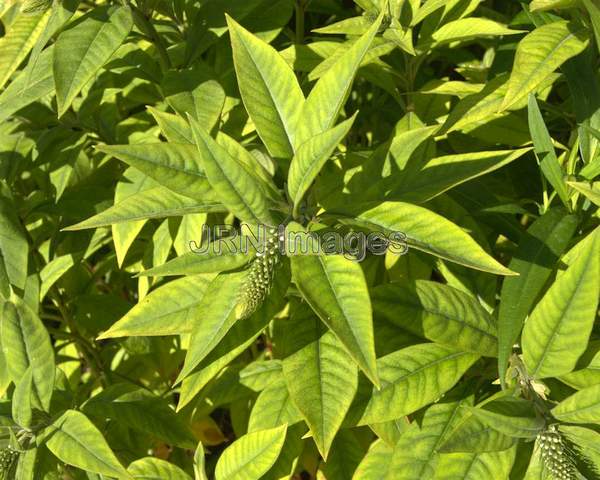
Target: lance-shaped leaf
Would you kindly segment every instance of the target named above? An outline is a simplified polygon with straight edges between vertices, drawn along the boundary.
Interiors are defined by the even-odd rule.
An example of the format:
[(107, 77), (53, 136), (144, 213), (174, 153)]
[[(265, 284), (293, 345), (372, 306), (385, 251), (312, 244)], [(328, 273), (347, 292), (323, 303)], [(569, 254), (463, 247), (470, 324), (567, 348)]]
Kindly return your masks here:
[(10, 26), (4, 36), (0, 40), (0, 90), (5, 85), (8, 80), (27, 56), (41, 34), (48, 20), (50, 12), (32, 14), (19, 13), (15, 21)]
[(54, 53), (53, 75), (55, 80), (59, 117), (63, 115), (84, 86), (90, 81), (123, 42), (131, 30), (133, 23), (131, 9), (127, 6), (112, 7), (108, 6), (101, 6), (94, 9), (73, 23), (71, 27), (61, 33), (56, 42)]
[(250, 117), (270, 154), (275, 157), (290, 158), (294, 152), (295, 139), (297, 126), (304, 100), (304, 96), (293, 71), (275, 49), (245, 29), (227, 15), (233, 53), (233, 58), (242, 99)]
[(436, 472), (444, 472), (434, 478), (439, 478), (467, 480), (479, 480), (485, 478), (492, 478), (496, 479), (505, 478), (509, 478), (513, 465), (517, 451), (516, 447), (506, 449), (502, 451), (476, 454), (474, 453), (461, 453), (453, 455), (444, 455), (440, 456), (436, 468)]
[(577, 0), (532, 0), (529, 6), (529, 9), (531, 12), (565, 8), (571, 8), (577, 6)]
[(207, 131), (211, 130), (219, 120), (226, 96), (224, 89), (208, 72), (208, 66), (201, 62), (191, 68), (179, 71), (171, 70), (165, 74), (161, 85), (163, 94), (166, 101), (177, 113), (183, 117), (189, 115), (196, 119)]
[(458, 452), (469, 453), (477, 453), (501, 451), (509, 448), (515, 444), (517, 440), (496, 430), (482, 421), (470, 411), (463, 416), (452, 431), (437, 450), (443, 453), (454, 453)]
[(260, 479), (271, 468), (277, 459), (282, 448), (286, 437), (287, 425), (271, 429), (258, 431), (246, 434), (234, 442), (223, 452), (218, 461), (215, 470), (215, 480), (233, 480)]
[(418, 280), (413, 284), (393, 283), (380, 286), (374, 289), (371, 296), (375, 318), (382, 317), (391, 323), (430, 340), (452, 347), (478, 353), (484, 356), (495, 356), (497, 352), (496, 326), (492, 317), (481, 305), (477, 299), (452, 287), (432, 281)]
[(388, 444), (382, 440), (376, 440), (370, 447), (368, 451), (355, 471), (352, 478), (354, 480), (378, 480), (387, 479), (387, 475), (389, 471), (389, 466), (391, 462), (394, 450), (393, 446)]
[(205, 293), (202, 300), (198, 306), (190, 326), (192, 333), (184, 365), (178, 378), (178, 382), (186, 378), (223, 338), (238, 319), (237, 309), (241, 290), (247, 276), (247, 272), (237, 272), (233, 273), (220, 274), (212, 280)]
[(540, 109), (534, 96), (531, 93), (528, 100), (528, 110), (529, 128), (534, 146), (534, 150), (543, 173), (546, 178), (554, 188), (564, 205), (568, 207), (569, 203), (567, 188), (563, 178), (563, 174), (561, 166), (556, 155), (552, 141), (543, 119)]
[(544, 215), (534, 222), (521, 238), (518, 248), (509, 264), (510, 269), (519, 273), (519, 276), (504, 279), (501, 292), (498, 316), (499, 370), (501, 382), (505, 380), (506, 368), (513, 346), (517, 340), (524, 321), (533, 306), (554, 268), (561, 254), (567, 246), (577, 226), (577, 216), (569, 215), (564, 209), (556, 208), (547, 211)]
[(98, 214), (74, 225), (67, 227), (62, 230), (69, 231), (102, 227), (124, 222), (155, 218), (161, 218), (186, 215), (191, 213), (220, 212), (225, 210), (222, 204), (215, 200), (205, 199), (194, 199), (176, 193), (165, 187), (159, 186), (154, 188), (147, 189), (129, 196), (120, 202)]
[[(297, 406), (309, 427), (316, 445), (324, 459), (327, 460), (330, 448), (356, 393), (358, 382), (358, 369), (341, 343), (332, 332), (327, 332), (315, 341), (283, 360), (283, 372), (293, 402)], [(320, 321), (315, 318), (316, 329), (320, 329)]]
[(486, 37), (511, 35), (523, 33), (523, 31), (509, 29), (505, 25), (486, 18), (469, 17), (449, 22), (442, 26), (433, 33), (431, 37), (431, 41), (424, 45), (419, 45), (420, 48), (425, 47), (434, 48), (447, 43), (459, 41), (464, 41)]
[(529, 374), (536, 378), (556, 377), (574, 370), (578, 359), (585, 350), (597, 313), (600, 288), (600, 228), (591, 233), (594, 237), (568, 268), (552, 285), (532, 313), (525, 325), (522, 338), (523, 356)]
[(96, 149), (120, 160), (137, 169), (166, 187), (175, 192), (200, 201), (206, 198), (214, 200), (214, 196), (211, 191), (210, 185), (203, 170), (200, 156), (196, 148), (189, 144), (154, 143), (152, 144), (100, 145)]
[(552, 415), (559, 420), (569, 423), (581, 423), (598, 424), (600, 421), (600, 384), (582, 389), (564, 400), (552, 409)]
[(53, 392), (55, 375), (54, 354), (49, 335), (42, 322), (34, 311), (21, 300), (15, 297), (13, 301), (5, 302), (2, 314), (0, 338), (10, 377), (16, 383), (26, 374), (27, 370), (31, 368), (33, 380), (33, 386), (32, 391), (36, 404), (41, 406), (44, 410), (48, 411)]
[(136, 305), (122, 318), (101, 335), (99, 339), (129, 336), (150, 336), (179, 335), (189, 332), (206, 290), (212, 279), (213, 275), (197, 275), (175, 280), (160, 287), (148, 294), (141, 302)]
[(500, 110), (506, 110), (519, 101), (527, 97), (549, 75), (567, 60), (583, 51), (589, 42), (586, 29), (569, 22), (561, 20), (541, 26), (530, 33), (519, 42), (507, 92)]
[(493, 258), (466, 233), (459, 227), (445, 218), (425, 208), (408, 203), (391, 201), (382, 203), (372, 208), (366, 207), (350, 207), (344, 212), (355, 217), (340, 219), (345, 223), (354, 224), (378, 232), (383, 232), (391, 236), (394, 244), (405, 240), (408, 246), (456, 263), (472, 268), (500, 275), (514, 275), (515, 273), (503, 266)]
[(413, 412), (434, 401), (455, 385), (465, 372), (479, 357), (475, 354), (461, 351), (440, 345), (430, 343), (411, 346), (382, 357), (377, 362), (381, 380), (381, 389), (374, 388), (359, 421), (360, 425), (375, 423), (396, 419)]
[(13, 395), (12, 402), (12, 417), (16, 424), (24, 428), (30, 427), (31, 425), (33, 413), (32, 406), (32, 397), (34, 394), (33, 378), (31, 365), (27, 369), (23, 377), (17, 380)]
[(226, 238), (217, 240), (197, 248), (196, 241), (190, 241), (190, 247), (194, 246), (192, 251), (184, 254), (166, 263), (144, 271), (139, 274), (141, 276), (162, 276), (185, 275), (194, 275), (202, 273), (216, 273), (235, 269), (244, 265), (250, 261), (253, 257), (254, 251), (245, 246), (245, 242), (238, 237), (231, 239)]
[(541, 432), (545, 425), (545, 421), (542, 417), (537, 415), (530, 401), (513, 397), (505, 397), (487, 403), (481, 407), (474, 407), (470, 409), (470, 413), (480, 420), (486, 425), (509, 437), (533, 439)]
[(167, 138), (168, 142), (175, 143), (188, 143), (193, 144), (194, 142), (191, 128), (187, 122), (178, 115), (161, 111), (153, 107), (149, 106), (147, 108), (154, 118), (159, 126), (163, 135)]
[(169, 444), (183, 448), (193, 448), (196, 442), (193, 434), (186, 420), (176, 414), (164, 399), (154, 395), (143, 389), (124, 383), (120, 383), (111, 386), (91, 398), (83, 405), (82, 410), (88, 417), (102, 419), (109, 418), (122, 425), (162, 440)]
[(208, 477), (206, 473), (205, 460), (205, 454), (203, 446), (201, 442), (199, 442), (194, 455), (194, 474), (195, 480), (208, 480)]
[(354, 116), (331, 129), (312, 137), (297, 148), (297, 152), (291, 163), (288, 175), (288, 193), (296, 209), (304, 195), (321, 170), (323, 166), (336, 148), (347, 134), (353, 124), (356, 114)]
[(274, 315), (281, 310), (285, 302), (284, 297), (290, 282), (290, 271), (288, 262), (283, 262), (274, 280), (270, 295), (259, 309), (253, 315), (241, 322), (236, 322), (215, 349), (208, 354), (206, 358), (192, 374), (183, 381), (178, 406), (178, 411), (193, 400), (196, 394), (230, 362), (238, 356), (251, 345), (266, 327)]
[(424, 5), (419, 6), (415, 13), (414, 13), (410, 24), (413, 26), (418, 24), (428, 16), (447, 5), (447, 0), (429, 0), (423, 4)]
[(278, 380), (266, 388), (259, 394), (253, 407), (248, 422), (248, 432), (250, 433), (255, 431), (278, 427), (284, 424), (292, 425), (302, 420), (302, 416), (292, 401), (288, 387), (281, 375)]
[(394, 447), (393, 455), (387, 467), (386, 475), (381, 478), (388, 480), (404, 480), (428, 478), (434, 478), (440, 458), (437, 449), (464, 411), (463, 405), (471, 403), (471, 399), (465, 399), (459, 402), (441, 403), (432, 406), (427, 409), (421, 421), (412, 423), (410, 427), (402, 434)]
[(383, 17), (383, 11), (366, 33), (357, 40), (351, 46), (318, 81), (311, 91), (302, 108), (296, 138), (296, 147), (298, 147), (308, 139), (325, 131), (332, 127), (349, 93), (354, 77), (378, 30)]
[(303, 297), (320, 318), (336, 335), (352, 357), (373, 383), (378, 384), (378, 379), (375, 354), (371, 304), (363, 271), (359, 264), (340, 255), (313, 256), (293, 255), (291, 261), (293, 278)]
[(173, 464), (161, 459), (152, 457), (146, 457), (133, 462), (128, 466), (127, 470), (134, 479), (147, 480), (191, 480), (191, 477), (180, 468)]
[(598, 206), (600, 206), (600, 182), (595, 182), (591, 185), (583, 182), (568, 182), (566, 183), (582, 194), (587, 198), (593, 203)]
[(0, 190), (0, 252), (3, 257), (3, 261), (6, 273), (11, 284), (19, 288), (24, 288), (27, 276), (28, 262), (28, 254), (29, 248), (26, 236), (19, 218), (17, 214), (16, 205), (12, 199), (6, 196)]
[(408, 170), (406, 174), (399, 173), (390, 178), (391, 186), (388, 197), (418, 203), (425, 202), (460, 184), (496, 170), (514, 161), (530, 151), (530, 147), (521, 149), (497, 151), (466, 153), (442, 156), (433, 159), (424, 164), (422, 168), (416, 172)]
[(560, 425), (559, 428), (560, 432), (572, 443), (577, 446), (579, 451), (587, 460), (591, 461), (597, 470), (600, 469), (600, 434), (594, 430), (585, 427), (564, 425)]
[(86, 471), (121, 479), (131, 479), (132, 477), (119, 462), (99, 430), (83, 413), (73, 410), (68, 410), (42, 432), (45, 444), (52, 453), (63, 462)]
[(0, 95), (0, 122), (2, 122), (19, 110), (47, 95), (54, 91), (54, 81), (52, 73), (52, 64), (54, 47), (52, 46), (43, 51), (35, 65), (30, 65), (23, 70)]
[(253, 224), (274, 224), (269, 210), (270, 202), (263, 188), (263, 184), (254, 176), (249, 174), (237, 158), (231, 155), (229, 151), (214, 140), (195, 120), (190, 117), (190, 122), (197, 147), (200, 154), (206, 175), (218, 199), (235, 215), (243, 221)]

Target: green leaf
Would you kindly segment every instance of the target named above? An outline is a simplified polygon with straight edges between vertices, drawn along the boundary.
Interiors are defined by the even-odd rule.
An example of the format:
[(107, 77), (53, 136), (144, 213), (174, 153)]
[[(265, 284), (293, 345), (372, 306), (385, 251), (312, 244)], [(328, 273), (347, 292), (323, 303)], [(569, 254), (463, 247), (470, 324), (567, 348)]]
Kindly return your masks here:
[(447, 23), (435, 31), (428, 42), (424, 45), (419, 45), (419, 49), (425, 47), (434, 48), (444, 44), (459, 41), (465, 41), (487, 37), (510, 35), (522, 33), (522, 31), (509, 29), (504, 25), (495, 21), (485, 18), (479, 18), (472, 17), (468, 18), (464, 18)]
[(207, 288), (205, 293), (198, 305), (190, 326), (191, 332), (190, 344), (184, 365), (178, 377), (178, 382), (188, 376), (194, 369), (211, 351), (223, 338), (238, 319), (237, 309), (239, 302), (241, 289), (246, 279), (247, 272), (240, 272), (220, 274), (215, 277)]
[(216, 200), (202, 199), (193, 199), (176, 193), (162, 186), (158, 186), (131, 195), (106, 210), (83, 221), (62, 229), (68, 231), (102, 227), (124, 222), (155, 218), (161, 218), (186, 215), (191, 213), (214, 212), (221, 212), (226, 209)]
[(577, 55), (586, 48), (588, 41), (586, 30), (572, 23), (561, 20), (537, 28), (522, 39), (517, 48), (515, 59), (505, 98), (500, 109), (504, 111), (522, 99), (526, 98), (549, 75), (567, 60)]
[(230, 33), (234, 63), (241, 95), (245, 106), (260, 136), (271, 155), (275, 157), (290, 158), (294, 152), (295, 139), (297, 126), (304, 101), (304, 97), (293, 71), (277, 51), (245, 29), (226, 14)]
[(415, 421), (400, 437), (394, 448), (393, 455), (380, 478), (388, 480), (404, 480), (426, 478), (434, 478), (440, 458), (437, 448), (443, 441), (448, 432), (452, 429), (453, 424), (458, 421), (463, 410), (462, 406), (465, 400), (459, 402), (441, 403), (429, 407), (419, 422)]
[(278, 427), (285, 424), (292, 425), (302, 420), (302, 416), (292, 401), (290, 395), (289, 389), (281, 376), (277, 381), (265, 388), (258, 396), (253, 406), (248, 423), (248, 432), (250, 433), (261, 430)]
[(206, 290), (210, 284), (213, 276), (200, 274), (175, 280), (164, 285), (153, 291), (137, 304), (122, 318), (101, 335), (99, 339), (112, 338), (126, 336), (150, 336), (177, 335), (189, 332), (191, 328), (191, 321), (196, 315), (197, 310), (202, 302)]
[(529, 147), (515, 150), (506, 150), (449, 155), (438, 157), (427, 162), (416, 172), (409, 170), (404, 174), (395, 175), (391, 180), (390, 192), (388, 198), (400, 199), (405, 201), (417, 203), (426, 202), (452, 188), (463, 183), (496, 170), (514, 161), (530, 151)]
[(412, 26), (416, 25), (422, 21), (427, 17), (438, 10), (445, 7), (448, 3), (447, 0), (429, 0), (423, 4), (419, 6), (412, 18), (411, 23)]
[(208, 476), (206, 475), (205, 466), (205, 454), (203, 446), (201, 442), (199, 442), (194, 455), (194, 480), (208, 480)]
[(196, 200), (196, 201), (206, 199), (214, 202), (214, 196), (203, 169), (201, 160), (196, 148), (192, 145), (187, 144), (155, 143), (153, 144), (104, 145), (96, 146), (97, 150), (113, 156), (138, 170), (173, 191)]
[(319, 317), (335, 334), (369, 379), (375, 384), (379, 384), (376, 364), (372, 320), (371, 304), (365, 279), (360, 265), (339, 255), (323, 256), (313, 256), (293, 255), (291, 261), (293, 278), (303, 297)]
[(15, 422), (20, 426), (24, 428), (27, 428), (31, 426), (32, 418), (33, 414), (31, 401), (33, 392), (33, 378), (32, 369), (30, 365), (21, 379), (17, 380), (12, 400), (12, 416)]
[(125, 479), (133, 478), (124, 468), (114, 454), (100, 432), (88, 418), (80, 412), (73, 410), (68, 410), (43, 431), (46, 446), (58, 458), (65, 463), (89, 472)]
[(355, 471), (352, 480), (387, 480), (389, 476), (388, 471), (393, 456), (394, 448), (381, 440), (376, 440), (370, 447), (368, 451)]
[(0, 337), (9, 374), (16, 385), (26, 374), (30, 367), (33, 378), (33, 392), (36, 404), (41, 406), (47, 412), (49, 408), (53, 390), (55, 374), (54, 353), (49, 336), (42, 322), (34, 311), (29, 308), (22, 300), (15, 297), (12, 301), (4, 303), (0, 326), (1, 333)]
[(556, 155), (552, 141), (545, 124), (540, 109), (534, 96), (530, 94), (528, 102), (528, 109), (529, 127), (534, 146), (534, 150), (542, 171), (544, 175), (556, 191), (559, 197), (565, 206), (569, 207), (569, 201), (567, 189), (563, 176), (563, 171)]
[[(593, 29), (596, 41), (596, 49), (600, 48), (600, 7), (592, 0), (581, 0), (584, 6), (588, 12), (590, 16)], [(572, 1), (577, 1), (575, 0), (569, 0)]]
[[(335, 335), (329, 331), (313, 342), (283, 360), (283, 371), (292, 400), (304, 417), (319, 451), (326, 461), (333, 441), (344, 419), (356, 392), (358, 384), (358, 371), (354, 362)], [(314, 318), (317, 332), (321, 330), (320, 320)]]
[(61, 33), (56, 42), (54, 53), (53, 73), (55, 82), (59, 117), (65, 113), (81, 90), (94, 76), (124, 41), (134, 25), (130, 8), (126, 6), (113, 7), (101, 6), (94, 9), (73, 23), (71, 27)]
[(148, 105), (147, 109), (153, 116), (160, 128), (162, 133), (166, 137), (168, 142), (173, 143), (186, 143), (193, 144), (194, 142), (190, 126), (184, 119), (177, 115), (161, 111)]
[(516, 448), (510, 448), (503, 451), (477, 454), (467, 453), (462, 453), (446, 455), (442, 455), (437, 465), (435, 479), (478, 480), (484, 478), (509, 478), (517, 450)]
[(163, 399), (154, 395), (143, 389), (124, 383), (112, 385), (90, 399), (83, 405), (82, 410), (87, 416), (102, 419), (109, 418), (120, 424), (164, 441), (168, 444), (184, 448), (192, 448), (196, 442), (191, 430), (184, 419), (178, 416)]
[(515, 444), (517, 440), (512, 437), (500, 432), (487, 424), (469, 410), (440, 446), (438, 451), (445, 453), (477, 453), (503, 451), (509, 448)]
[(256, 177), (247, 174), (246, 170), (237, 158), (231, 155), (226, 148), (220, 145), (194, 120), (190, 118), (193, 133), (207, 177), (218, 198), (229, 210), (243, 221), (253, 224), (261, 223), (270, 225), (274, 224), (269, 210), (271, 206), (260, 182)]
[(327, 130), (333, 126), (340, 111), (349, 93), (354, 77), (378, 30), (383, 17), (383, 12), (365, 34), (360, 37), (331, 67), (318, 81), (311, 91), (302, 108), (296, 136), (296, 148), (301, 145), (310, 138)]
[(529, 6), (529, 9), (531, 12), (565, 8), (569, 8), (577, 6), (577, 0), (532, 0)]
[(593, 203), (597, 206), (600, 206), (600, 183), (595, 182), (591, 185), (586, 183), (580, 182), (567, 182), (567, 184), (582, 194)]
[(186, 253), (166, 263), (144, 271), (139, 274), (141, 276), (161, 276), (184, 275), (195, 275), (203, 273), (216, 273), (224, 271), (233, 270), (246, 264), (253, 258), (253, 252), (244, 250), (244, 242), (236, 239), (230, 240), (226, 238), (211, 243), (196, 250), (197, 246), (194, 240), (190, 240), (190, 245), (194, 242), (194, 250)]
[(568, 268), (552, 285), (537, 305), (525, 325), (522, 338), (523, 358), (529, 374), (536, 378), (556, 377), (573, 371), (578, 359), (585, 350), (596, 317), (600, 288), (600, 257), (597, 253), (600, 249), (600, 229), (596, 229), (593, 240), (588, 243), (587, 247)]
[(263, 430), (247, 434), (238, 439), (225, 450), (217, 462), (215, 473), (215, 480), (259, 480), (271, 467), (277, 459), (282, 448), (286, 435), (287, 425), (271, 429)]
[(54, 81), (52, 73), (52, 64), (54, 47), (52, 46), (42, 52), (37, 62), (33, 65), (28, 65), (10, 84), (0, 95), (0, 123), (4, 121), (26, 106), (50, 94), (54, 91)]
[(532, 404), (528, 401), (522, 399), (511, 397), (506, 397), (488, 403), (481, 408), (470, 408), (471, 413), (489, 427), (494, 429), (503, 434), (510, 437), (523, 438), (531, 439), (536, 437), (546, 425), (544, 419), (536, 415)]
[(600, 385), (595, 385), (579, 391), (564, 400), (551, 410), (552, 414), (558, 420), (569, 423), (581, 423), (598, 424), (600, 421)]
[(292, 160), (288, 174), (288, 190), (290, 199), (293, 201), (294, 208), (297, 209), (304, 195), (336, 148), (347, 134), (354, 122), (357, 114), (333, 128), (312, 137), (298, 147), (296, 154)]
[(500, 380), (504, 382), (508, 361), (514, 345), (517, 340), (524, 321), (537, 299), (553, 270), (561, 254), (567, 246), (577, 227), (577, 216), (569, 215), (564, 209), (557, 208), (549, 210), (531, 225), (521, 238), (518, 248), (509, 264), (510, 269), (520, 274), (516, 277), (508, 277), (504, 279), (500, 295), (500, 301), (498, 317), (499, 366)]
[(434, 401), (455, 385), (469, 367), (478, 359), (478, 355), (460, 351), (432, 343), (409, 346), (378, 359), (378, 367), (381, 379), (381, 389), (374, 388), (359, 421), (360, 425), (375, 423), (392, 420), (411, 413)]
[(577, 426), (560, 425), (559, 428), (560, 432), (571, 442), (575, 445), (578, 453), (590, 460), (597, 470), (600, 468), (600, 433), (588, 428)]
[(0, 251), (2, 254), (7, 274), (11, 284), (19, 288), (24, 288), (27, 275), (28, 263), (28, 252), (29, 248), (28, 243), (13, 201), (0, 193)]
[(168, 104), (182, 117), (189, 115), (202, 124), (208, 132), (219, 122), (226, 96), (225, 92), (217, 80), (207, 73), (208, 67), (201, 62), (192, 68), (179, 71), (170, 71), (166, 73), (161, 84), (164, 97)]
[(27, 56), (41, 34), (48, 20), (49, 12), (31, 15), (31, 14), (20, 13), (14, 22), (13, 22), (0, 40), (0, 90), (3, 87), (22, 62)]
[(381, 203), (373, 208), (362, 208), (356, 213), (357, 207), (350, 207), (346, 213), (353, 215), (353, 219), (348, 218), (341, 220), (345, 223), (355, 224), (368, 229), (390, 235), (405, 235), (408, 246), (456, 263), (479, 270), (501, 275), (514, 275), (515, 273), (504, 267), (483, 250), (474, 240), (455, 224), (435, 213), (422, 207), (402, 202), (390, 202)]
[(159, 458), (147, 457), (135, 461), (130, 464), (127, 470), (134, 479), (147, 480), (191, 480), (191, 477), (188, 475), (181, 469), (175, 465)]
[(430, 281), (418, 280), (411, 284), (395, 283), (379, 286), (372, 290), (371, 298), (375, 318), (384, 318), (391, 323), (422, 337), (441, 344), (486, 356), (495, 356), (497, 352), (496, 326), (493, 318), (481, 305), (477, 299), (449, 286)]
[(184, 408), (202, 388), (230, 362), (251, 345), (265, 328), (275, 314), (280, 311), (284, 303), (283, 298), (289, 286), (290, 279), (289, 262), (284, 262), (274, 279), (271, 294), (267, 298), (260, 309), (247, 319), (241, 322), (236, 322), (214, 350), (209, 353), (206, 358), (190, 376), (184, 380), (181, 389), (178, 409)]

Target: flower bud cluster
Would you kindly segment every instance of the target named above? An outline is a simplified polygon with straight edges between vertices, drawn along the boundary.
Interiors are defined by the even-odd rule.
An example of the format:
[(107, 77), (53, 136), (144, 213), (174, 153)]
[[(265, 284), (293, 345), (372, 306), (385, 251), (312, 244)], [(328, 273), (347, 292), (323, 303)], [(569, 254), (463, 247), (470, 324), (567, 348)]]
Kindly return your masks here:
[(276, 268), (280, 261), (281, 254), (279, 244), (278, 233), (276, 229), (269, 229), (264, 248), (256, 253), (256, 257), (252, 263), (246, 282), (242, 291), (242, 295), (241, 304), (243, 308), (241, 318), (247, 318), (261, 306), (270, 291), (275, 273)]

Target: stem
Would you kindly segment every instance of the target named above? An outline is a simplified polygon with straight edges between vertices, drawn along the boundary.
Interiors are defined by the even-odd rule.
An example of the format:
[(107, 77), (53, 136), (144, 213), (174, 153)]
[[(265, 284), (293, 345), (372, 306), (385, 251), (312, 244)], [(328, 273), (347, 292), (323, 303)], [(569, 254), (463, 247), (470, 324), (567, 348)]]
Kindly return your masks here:
[(93, 345), (86, 339), (78, 333), (73, 320), (57, 289), (53, 286), (49, 295), (52, 300), (61, 313), (62, 318), (70, 331), (71, 337), (79, 353), (85, 361), (94, 375), (104, 384), (106, 384), (106, 377), (103, 372), (102, 362)]

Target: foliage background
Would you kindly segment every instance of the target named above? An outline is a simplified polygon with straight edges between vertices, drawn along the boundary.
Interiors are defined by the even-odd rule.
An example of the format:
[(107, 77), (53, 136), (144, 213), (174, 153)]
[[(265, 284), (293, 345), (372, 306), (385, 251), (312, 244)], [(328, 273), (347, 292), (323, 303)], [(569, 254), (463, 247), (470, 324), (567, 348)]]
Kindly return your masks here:
[[(600, 332), (597, 325), (600, 288), (599, 184), (600, 94), (598, 71), (600, 4), (595, 0), (480, 1), (476, 0), (138, 0), (128, 1), (29, 0), (0, 2), (0, 478), (35, 479), (373, 479), (600, 479)], [(275, 246), (253, 255), (190, 253), (189, 241), (203, 242), (202, 225), (238, 225), (285, 224), (288, 231), (405, 232), (409, 246), (408, 255), (370, 255), (360, 263), (338, 256), (283, 258)]]

